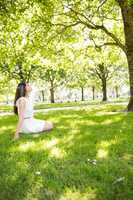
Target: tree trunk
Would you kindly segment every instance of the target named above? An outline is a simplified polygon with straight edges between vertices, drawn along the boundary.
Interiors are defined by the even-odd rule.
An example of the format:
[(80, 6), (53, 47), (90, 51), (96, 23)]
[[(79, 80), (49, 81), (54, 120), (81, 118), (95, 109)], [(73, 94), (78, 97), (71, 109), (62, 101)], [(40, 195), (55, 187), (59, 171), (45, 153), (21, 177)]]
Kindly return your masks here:
[(84, 89), (85, 88), (81, 87), (81, 96), (82, 96), (81, 100), (84, 101)]
[(9, 97), (7, 93), (6, 98), (6, 104), (9, 104)]
[(54, 94), (54, 85), (52, 80), (51, 82), (50, 95), (50, 97), (51, 103), (55, 103)]
[(103, 80), (102, 78), (102, 89), (103, 97), (102, 101), (107, 101), (107, 88), (106, 79)]
[(51, 98), (51, 103), (55, 103), (54, 96), (54, 89), (52, 87), (50, 90), (50, 96), (51, 94), (50, 100)]
[(115, 86), (115, 93), (117, 99), (119, 97), (118, 86)]
[(42, 101), (44, 102), (45, 101), (44, 90), (41, 91), (42, 95)]
[(128, 107), (128, 111), (133, 111), (133, 5), (129, 5), (129, 1), (127, 0), (118, 0), (119, 4), (120, 5), (123, 19), (124, 26), (125, 38), (126, 48), (127, 52), (126, 52), (128, 64), (129, 74), (130, 90), (130, 98), (129, 103), (127, 109)]
[(95, 99), (95, 86), (92, 86), (92, 97), (94, 101)]

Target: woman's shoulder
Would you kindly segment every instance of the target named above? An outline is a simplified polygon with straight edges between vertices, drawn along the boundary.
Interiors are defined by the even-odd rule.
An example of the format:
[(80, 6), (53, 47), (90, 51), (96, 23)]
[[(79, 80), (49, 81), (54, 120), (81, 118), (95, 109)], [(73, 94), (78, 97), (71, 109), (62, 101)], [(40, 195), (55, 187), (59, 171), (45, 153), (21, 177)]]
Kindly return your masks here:
[(27, 97), (19, 97), (16, 102), (17, 107), (19, 103), (23, 103), (24, 102), (25, 103), (27, 99), (25, 98)]

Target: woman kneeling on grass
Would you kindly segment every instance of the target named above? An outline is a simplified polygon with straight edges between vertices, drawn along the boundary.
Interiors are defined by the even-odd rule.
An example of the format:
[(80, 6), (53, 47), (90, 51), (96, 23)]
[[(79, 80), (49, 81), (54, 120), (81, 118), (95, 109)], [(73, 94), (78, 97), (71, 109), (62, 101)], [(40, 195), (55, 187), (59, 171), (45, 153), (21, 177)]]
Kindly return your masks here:
[(14, 113), (18, 115), (19, 118), (15, 134), (14, 139), (18, 139), (20, 135), (20, 133), (36, 133), (46, 131), (53, 129), (53, 123), (49, 121), (42, 120), (36, 119), (33, 116), (33, 107), (32, 100), (29, 95), (32, 90), (32, 88), (28, 83), (22, 82), (20, 83), (19, 83), (17, 87), (16, 92), (14, 103)]

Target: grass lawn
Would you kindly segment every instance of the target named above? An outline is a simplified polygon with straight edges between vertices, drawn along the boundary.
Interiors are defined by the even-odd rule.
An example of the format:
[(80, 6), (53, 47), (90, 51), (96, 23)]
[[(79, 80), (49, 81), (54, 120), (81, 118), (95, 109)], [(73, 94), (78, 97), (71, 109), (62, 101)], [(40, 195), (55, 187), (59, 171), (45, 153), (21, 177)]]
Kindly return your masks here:
[(133, 200), (133, 113), (125, 113), (111, 112), (112, 109), (121, 108), (121, 105), (100, 105), (96, 106), (90, 106), (76, 110), (49, 111), (48, 113), (36, 113), (36, 118), (51, 120), (55, 123), (55, 128), (50, 133), (38, 134), (22, 135), (19, 141), (13, 142), (12, 139), (17, 119), (15, 116), (1, 116), (0, 119), (0, 200)]
[[(105, 104), (107, 104), (105, 103), (107, 102), (101, 102), (103, 101), (97, 99), (95, 100), (81, 101), (77, 101), (63, 102), (57, 103), (59, 102), (54, 103), (50, 103), (42, 102), (43, 103), (35, 102), (34, 110), (35, 109), (46, 109), (51, 108), (66, 107), (79, 106), (83, 107), (82, 106), (90, 105)], [(4, 105), (0, 105), (0, 112), (6, 112), (4, 111), (9, 112), (7, 111), (12, 112), (13, 110), (13, 106), (11, 105), (6, 104)], [(126, 103), (127, 106), (128, 98), (124, 98), (120, 97), (122, 98), (115, 98), (111, 100), (108, 102), (107, 103), (109, 103), (109, 102), (112, 103)]]
[[(81, 106), (96, 104), (98, 103), (99, 105), (101, 102), (96, 100), (94, 101), (80, 101), (76, 102), (72, 101), (74, 102), (70, 102), (54, 103), (49, 103), (43, 102), (45, 103), (40, 103), (36, 102), (34, 108), (37, 109), (44, 109), (51, 108), (66, 107), (77, 106)], [(0, 112), (11, 111), (13, 110), (13, 107), (10, 105), (0, 105)]]

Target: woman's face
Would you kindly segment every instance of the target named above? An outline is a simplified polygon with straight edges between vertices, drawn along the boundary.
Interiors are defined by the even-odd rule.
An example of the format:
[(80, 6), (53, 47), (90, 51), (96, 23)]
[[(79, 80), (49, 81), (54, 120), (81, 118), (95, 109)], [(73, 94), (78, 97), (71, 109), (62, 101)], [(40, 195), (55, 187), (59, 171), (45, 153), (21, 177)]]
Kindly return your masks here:
[(26, 83), (26, 87), (24, 88), (26, 88), (26, 92), (31, 92), (32, 90), (32, 88), (29, 83)]

